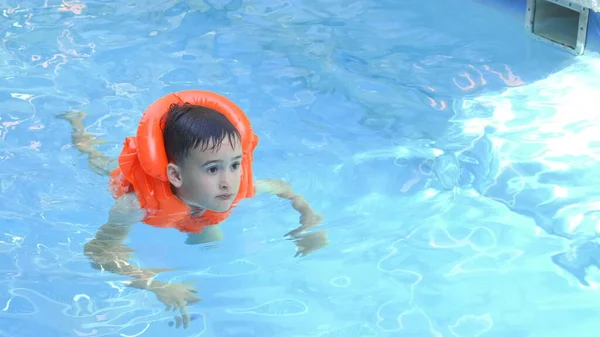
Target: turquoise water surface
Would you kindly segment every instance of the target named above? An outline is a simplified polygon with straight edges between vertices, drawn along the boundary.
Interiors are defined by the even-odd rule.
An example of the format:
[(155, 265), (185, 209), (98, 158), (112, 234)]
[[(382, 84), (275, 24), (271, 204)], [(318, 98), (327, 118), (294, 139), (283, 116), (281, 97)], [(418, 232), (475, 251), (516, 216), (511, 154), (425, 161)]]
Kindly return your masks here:
[[(264, 0), (100, 1), (0, 1), (2, 34), (0, 90), (0, 337), (59, 336), (135, 336), (296, 337), (305, 336), (532, 337), (597, 336), (600, 330), (600, 250), (597, 239), (600, 202), (600, 112), (596, 106), (600, 91), (600, 58), (593, 51), (579, 58), (524, 34), (522, 19), (471, 1)], [(305, 257), (295, 258), (295, 245), (281, 236), (298, 226), (298, 215), (287, 202), (267, 195), (243, 201), (224, 225), (225, 240), (213, 246), (185, 245), (185, 234), (138, 224), (126, 242), (135, 252), (133, 262), (146, 267), (178, 268), (158, 278), (175, 282), (195, 281), (204, 301), (189, 308), (194, 319), (188, 330), (170, 328), (175, 312), (167, 312), (152, 293), (125, 288), (122, 277), (93, 270), (82, 249), (105, 221), (113, 201), (107, 190), (107, 179), (94, 174), (72, 146), (69, 125), (55, 116), (70, 109), (86, 110), (88, 131), (107, 142), (97, 148), (117, 157), (124, 137), (134, 134), (142, 112), (152, 101), (168, 93), (188, 89), (211, 90), (228, 96), (246, 111), (260, 140), (253, 167), (257, 177), (288, 180), (324, 217), (322, 229), (329, 231), (330, 245)]]

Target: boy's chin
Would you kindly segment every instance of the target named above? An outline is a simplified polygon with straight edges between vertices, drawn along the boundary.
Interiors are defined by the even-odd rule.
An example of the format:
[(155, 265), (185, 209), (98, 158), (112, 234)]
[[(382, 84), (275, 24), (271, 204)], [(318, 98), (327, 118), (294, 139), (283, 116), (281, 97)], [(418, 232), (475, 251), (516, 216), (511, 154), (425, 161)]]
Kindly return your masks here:
[(206, 208), (214, 212), (220, 212), (218, 213), (225, 212), (226, 212), (230, 210), (231, 206), (232, 203), (228, 202), (229, 203), (223, 203), (216, 205), (212, 205), (212, 207), (208, 208)]

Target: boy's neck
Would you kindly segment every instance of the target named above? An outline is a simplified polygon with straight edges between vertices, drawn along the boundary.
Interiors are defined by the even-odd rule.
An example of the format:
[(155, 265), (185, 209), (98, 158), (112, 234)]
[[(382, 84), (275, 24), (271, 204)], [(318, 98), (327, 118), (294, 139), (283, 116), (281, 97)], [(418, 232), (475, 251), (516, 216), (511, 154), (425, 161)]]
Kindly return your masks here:
[(190, 208), (189, 213), (191, 217), (197, 217), (202, 215), (205, 213), (206, 209), (195, 206), (190, 206)]
[(187, 202), (186, 201), (185, 199), (181, 197), (176, 188), (172, 185), (170, 185), (171, 191), (173, 195), (177, 198), (183, 203), (190, 208), (188, 212), (193, 217), (201, 216), (201, 215), (205, 213), (206, 209), (203, 208), (192, 204)]

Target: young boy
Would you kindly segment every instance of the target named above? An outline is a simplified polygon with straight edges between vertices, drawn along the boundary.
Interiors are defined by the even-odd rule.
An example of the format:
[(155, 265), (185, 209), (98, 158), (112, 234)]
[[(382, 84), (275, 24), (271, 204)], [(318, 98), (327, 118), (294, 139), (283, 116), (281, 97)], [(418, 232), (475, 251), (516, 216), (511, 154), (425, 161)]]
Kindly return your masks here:
[(188, 234), (187, 244), (196, 244), (220, 240), (224, 237), (219, 226), (239, 200), (252, 197), (256, 193), (270, 193), (289, 200), (300, 215), (300, 226), (286, 235), (293, 239), (298, 248), (296, 256), (305, 255), (328, 244), (326, 231), (307, 233), (305, 231), (320, 224), (322, 217), (313, 211), (304, 198), (294, 192), (286, 182), (278, 180), (252, 180), (252, 153), (258, 142), (243, 111), (225, 97), (207, 91), (185, 91), (166, 96), (156, 101), (146, 110), (139, 124), (136, 136), (127, 137), (119, 159), (110, 158), (92, 146), (100, 142), (86, 132), (82, 121), (86, 114), (75, 110), (59, 116), (71, 122), (73, 143), (80, 152), (87, 154), (90, 168), (98, 174), (110, 176), (110, 184), (116, 200), (110, 211), (108, 222), (101, 227), (93, 239), (83, 248), (95, 268), (135, 278), (127, 284), (135, 288), (151, 290), (169, 309), (180, 309), (182, 316), (177, 318), (177, 326), (188, 327), (190, 319), (185, 306), (202, 300), (195, 295), (197, 291), (188, 283), (174, 284), (153, 280), (154, 275), (169, 269), (138, 268), (128, 262), (132, 250), (123, 245), (133, 225), (140, 222), (163, 228), (175, 228)]

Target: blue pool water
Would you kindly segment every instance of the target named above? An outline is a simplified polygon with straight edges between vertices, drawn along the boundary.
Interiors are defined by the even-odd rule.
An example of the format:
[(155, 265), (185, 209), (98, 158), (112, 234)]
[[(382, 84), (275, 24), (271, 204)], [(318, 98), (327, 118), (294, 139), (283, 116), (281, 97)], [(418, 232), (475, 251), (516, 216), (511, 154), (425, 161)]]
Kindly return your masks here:
[[(600, 112), (595, 106), (600, 86), (600, 59), (594, 52), (578, 58), (524, 34), (521, 18), (474, 1), (261, 0), (115, 1), (1, 1), (0, 154), (0, 337), (109, 336), (304, 336), (535, 337), (598, 336), (600, 248), (598, 242)], [(105, 221), (113, 200), (106, 191), (107, 181), (91, 172), (71, 144), (69, 124), (54, 117), (67, 109), (87, 110), (88, 131), (108, 142), (98, 147), (116, 157), (124, 137), (134, 133), (143, 109), (161, 95), (185, 89), (207, 89), (227, 95), (246, 110), (261, 141), (255, 155), (256, 177), (287, 179), (325, 218), (322, 228), (329, 232), (330, 245), (303, 258), (294, 258), (295, 246), (281, 236), (298, 225), (298, 214), (285, 202), (266, 195), (243, 201), (223, 226), (227, 240), (210, 247), (185, 245), (183, 233), (138, 225), (126, 243), (135, 250), (134, 261), (145, 267), (179, 268), (159, 278), (175, 282), (195, 281), (204, 301), (189, 308), (195, 319), (187, 330), (168, 327), (175, 313), (167, 312), (151, 293), (124, 288), (124, 278), (94, 270), (82, 254), (83, 246)]]

